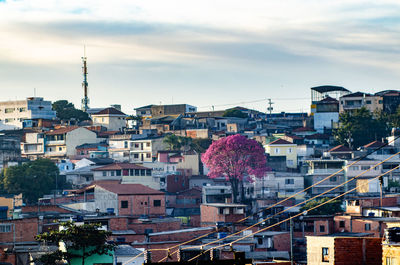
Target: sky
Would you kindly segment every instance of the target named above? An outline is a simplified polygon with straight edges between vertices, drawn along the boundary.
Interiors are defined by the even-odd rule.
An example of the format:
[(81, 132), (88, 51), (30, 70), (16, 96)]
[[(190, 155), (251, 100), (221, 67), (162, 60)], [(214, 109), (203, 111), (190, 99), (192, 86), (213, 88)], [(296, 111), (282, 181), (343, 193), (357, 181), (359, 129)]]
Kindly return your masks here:
[(0, 101), (20, 99), (36, 95), (52, 101), (65, 99), (80, 107), (80, 101), (83, 96), (82, 81), (82, 58), (85, 45), (87, 58), (90, 107), (106, 107), (112, 104), (120, 104), (124, 113), (133, 114), (134, 108), (150, 104), (172, 104), (184, 103), (197, 106), (199, 111), (226, 109), (238, 105), (267, 112), (267, 99), (272, 99), (274, 112), (310, 112), (310, 87), (322, 85), (335, 85), (342, 86), (354, 92), (361, 91), (372, 93), (388, 89), (400, 89), (400, 0), (365, 1), (361, 0), (119, 0), (108, 1), (98, 0), (0, 0)]

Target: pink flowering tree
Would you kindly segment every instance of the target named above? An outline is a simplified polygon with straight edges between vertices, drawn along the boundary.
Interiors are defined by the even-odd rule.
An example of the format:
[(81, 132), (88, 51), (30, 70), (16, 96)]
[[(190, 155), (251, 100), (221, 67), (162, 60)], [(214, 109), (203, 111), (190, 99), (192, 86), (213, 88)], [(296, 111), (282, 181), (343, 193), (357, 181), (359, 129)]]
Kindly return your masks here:
[(217, 141), (213, 142), (207, 150), (202, 156), (202, 161), (209, 170), (208, 176), (211, 178), (224, 177), (228, 181), (230, 181), (232, 189), (232, 198), (235, 203), (239, 202), (239, 188), (243, 188), (243, 180), (252, 181), (252, 177), (262, 178), (268, 169), (266, 161), (265, 151), (257, 141), (249, 139), (241, 135), (237, 134), (236, 135), (225, 137)]

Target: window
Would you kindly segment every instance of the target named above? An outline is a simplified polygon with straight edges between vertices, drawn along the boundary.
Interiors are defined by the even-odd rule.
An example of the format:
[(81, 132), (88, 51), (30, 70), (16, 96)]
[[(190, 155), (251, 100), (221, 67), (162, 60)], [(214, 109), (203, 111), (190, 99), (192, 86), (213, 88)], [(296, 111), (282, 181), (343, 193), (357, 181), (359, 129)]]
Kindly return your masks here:
[(154, 200), (153, 203), (154, 207), (160, 207), (161, 205), (161, 200)]
[(140, 175), (143, 176), (145, 176), (145, 169), (141, 169), (140, 171)]
[(366, 223), (365, 226), (365, 231), (370, 231), (371, 229), (371, 224), (370, 223)]
[(150, 153), (146, 153), (146, 158), (151, 158), (151, 154)]
[(361, 170), (369, 170), (370, 168), (370, 166), (361, 166)]
[(294, 161), (292, 160), (287, 160), (287, 165), (289, 166), (293, 166), (294, 165)]
[(136, 159), (140, 158), (139, 157), (139, 154), (135, 154), (132, 156)]
[(13, 108), (6, 108), (5, 111), (5, 113), (10, 113), (14, 112), (15, 109)]
[(139, 148), (139, 143), (135, 143), (134, 146), (135, 148)]
[(107, 172), (105, 171), (103, 171), (102, 174), (103, 176), (107, 176)]
[(366, 103), (367, 104), (371, 104), (371, 100), (367, 100)]
[(292, 148), (288, 148), (288, 152), (289, 154), (293, 152)]
[(146, 172), (146, 176), (151, 176), (151, 169), (147, 169)]
[(350, 166), (349, 169), (353, 171), (355, 171), (359, 170), (359, 166)]
[(121, 170), (116, 170), (116, 176), (121, 176)]
[(1, 224), (0, 227), (0, 233), (7, 233), (11, 232), (11, 226), (13, 225), (9, 224)]
[(340, 228), (344, 228), (345, 226), (345, 221), (339, 221), (339, 226)]
[(114, 176), (115, 175), (115, 171), (109, 171), (112, 173), (109, 175)]
[(324, 247), (322, 249), (322, 261), (325, 262), (329, 262), (329, 249)]
[(325, 232), (325, 226), (324, 225), (320, 225), (320, 232), (323, 232), (321, 233)]
[(58, 150), (61, 151), (62, 151), (62, 147), (59, 147)]
[(281, 150), (279, 148), (275, 148), (274, 152), (275, 150), (275, 154), (279, 154), (279, 150)]
[(337, 181), (337, 177), (335, 176), (334, 176), (330, 178), (330, 182), (336, 182)]
[(150, 147), (150, 142), (147, 142), (146, 145), (146, 147)]
[(121, 208), (128, 208), (128, 201), (124, 200), (125, 201), (121, 201)]
[(124, 148), (128, 148), (128, 142), (126, 140), (124, 143)]
[(219, 208), (219, 214), (223, 214), (223, 208)]
[(294, 179), (285, 179), (285, 184), (294, 184)]

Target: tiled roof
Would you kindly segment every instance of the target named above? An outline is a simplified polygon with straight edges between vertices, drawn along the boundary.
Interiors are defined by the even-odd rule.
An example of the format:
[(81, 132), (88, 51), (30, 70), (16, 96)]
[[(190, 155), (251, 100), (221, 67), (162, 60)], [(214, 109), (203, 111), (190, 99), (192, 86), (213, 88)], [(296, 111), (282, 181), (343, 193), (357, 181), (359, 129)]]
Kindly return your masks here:
[(385, 144), (379, 141), (374, 141), (372, 142), (365, 145), (364, 144), (364, 148), (378, 148), (384, 146)]
[(94, 169), (94, 171), (102, 171), (115, 170), (132, 169), (151, 169), (146, 167), (131, 163), (114, 163), (98, 168)]
[(328, 96), (329, 97), (327, 97), (322, 100), (318, 102), (322, 103), (338, 103), (338, 100), (337, 100), (333, 98)]
[(343, 145), (339, 145), (335, 147), (334, 147), (327, 152), (349, 152), (353, 151), (349, 148)]
[(110, 107), (105, 109), (104, 109), (96, 113), (91, 114), (94, 115), (102, 115), (106, 114), (121, 115), (126, 115), (126, 114), (114, 108)]
[(148, 187), (141, 184), (127, 184), (113, 183), (109, 182), (107, 183), (99, 183), (95, 184), (95, 185), (114, 193), (118, 194), (119, 195), (143, 195), (141, 194), (150, 195), (162, 195), (165, 193)]
[(71, 127), (58, 128), (60, 129), (52, 130), (51, 131), (44, 133), (47, 135), (53, 135), (64, 134), (68, 132), (72, 131), (80, 127), (78, 126), (69, 126)]
[(268, 145), (292, 145), (294, 144), (290, 142), (283, 139), (278, 139), (274, 141), (269, 143)]
[(298, 128), (293, 130), (293, 132), (314, 132), (315, 130), (311, 128), (307, 127), (300, 127)]

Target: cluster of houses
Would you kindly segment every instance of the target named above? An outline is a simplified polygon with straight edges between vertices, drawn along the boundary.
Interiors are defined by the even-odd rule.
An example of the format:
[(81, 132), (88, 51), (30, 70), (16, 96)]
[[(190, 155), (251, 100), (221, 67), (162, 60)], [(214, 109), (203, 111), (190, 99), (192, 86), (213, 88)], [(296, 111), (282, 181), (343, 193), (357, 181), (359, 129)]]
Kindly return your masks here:
[[(229, 117), (222, 111), (199, 112), (196, 107), (186, 104), (164, 105), (152, 105), (136, 108), (134, 116), (125, 115), (118, 105), (87, 110), (91, 121), (79, 122), (73, 120), (59, 121), (51, 107), (51, 102), (35, 97), (20, 101), (0, 102), (0, 167), (5, 168), (40, 158), (49, 158), (57, 164), (61, 175), (72, 188), (65, 190), (55, 188), (54, 193), (45, 196), (33, 205), (25, 205), (21, 194), (0, 196), (0, 263), (27, 264), (50, 248), (34, 240), (37, 234), (57, 228), (62, 221), (72, 220), (78, 223), (101, 223), (104, 228), (112, 232), (110, 239), (118, 244), (112, 258), (96, 261), (100, 264), (141, 264), (148, 257), (144, 249), (151, 253), (151, 261), (176, 260), (183, 257), (190, 258), (202, 252), (204, 243), (209, 248), (232, 242), (230, 247), (219, 248), (211, 254), (221, 259), (232, 257), (232, 251), (244, 251), (247, 258), (270, 264), (294, 259), (296, 264), (398, 264), (400, 253), (400, 240), (395, 236), (388, 236), (400, 226), (400, 169), (400, 143), (397, 129), (385, 139), (378, 139), (355, 150), (342, 145), (336, 145), (331, 133), (338, 125), (339, 113), (364, 107), (371, 111), (395, 112), (400, 103), (400, 91), (383, 91), (373, 95), (360, 92), (352, 93), (343, 87), (322, 86), (311, 88), (311, 113), (265, 113), (241, 107), (233, 108), (248, 117)], [(261, 178), (245, 184), (243, 204), (232, 203), (232, 188), (224, 178), (211, 179), (207, 177), (208, 169), (201, 163), (201, 152), (190, 145), (171, 151), (164, 138), (172, 134), (206, 142), (207, 139), (214, 141), (229, 135), (242, 134), (264, 145), (269, 171)], [(343, 197), (343, 211), (330, 215), (316, 215), (304, 214), (289, 221), (284, 221), (300, 212), (300, 203), (314, 196), (334, 197), (345, 193)], [(173, 255), (167, 250), (178, 250)], [(269, 226), (265, 231), (253, 233)]]

